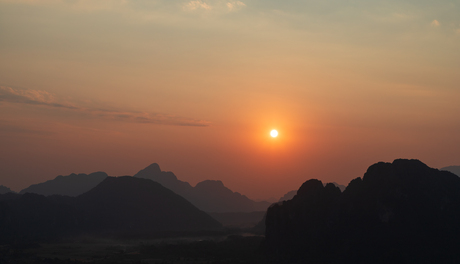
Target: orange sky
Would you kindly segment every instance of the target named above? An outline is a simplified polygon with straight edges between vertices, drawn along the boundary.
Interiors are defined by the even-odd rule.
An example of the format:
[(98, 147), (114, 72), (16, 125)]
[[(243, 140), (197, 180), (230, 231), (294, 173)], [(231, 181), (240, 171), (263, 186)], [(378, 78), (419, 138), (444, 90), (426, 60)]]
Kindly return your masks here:
[[(180, 179), (194, 184), (205, 179), (220, 179), (227, 187), (253, 198), (279, 197), (311, 178), (347, 184), (351, 179), (362, 176), (369, 165), (379, 161), (391, 161), (397, 158), (417, 158), (435, 168), (460, 164), (460, 86), (460, 4), (453, 1), (355, 1), (193, 0), (90, 0), (0, 0), (0, 183), (18, 191), (30, 185), (63, 175), (104, 171), (111, 175), (131, 175), (155, 161), (164, 170), (173, 171)], [(275, 140), (269, 137), (270, 129), (279, 129), (280, 135)]]

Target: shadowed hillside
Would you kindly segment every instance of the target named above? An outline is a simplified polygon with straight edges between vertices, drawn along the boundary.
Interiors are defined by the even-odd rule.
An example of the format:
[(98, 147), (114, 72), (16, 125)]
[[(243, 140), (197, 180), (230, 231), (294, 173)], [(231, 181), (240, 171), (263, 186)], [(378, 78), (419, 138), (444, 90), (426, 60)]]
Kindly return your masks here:
[(185, 199), (158, 183), (147, 179), (134, 178), (129, 176), (123, 177), (108, 177), (100, 184), (88, 192), (77, 197), (78, 204), (86, 213), (88, 228), (91, 232), (112, 232), (112, 230), (134, 234), (140, 234), (171, 231), (213, 230), (221, 228), (221, 224), (204, 212), (198, 209)]
[(90, 191), (78, 197), (74, 197), (53, 195), (48, 197), (36, 194), (13, 195), (9, 194), (1, 195), (0, 202), (0, 237), (2, 242), (46, 240), (75, 235), (86, 234), (109, 236), (151, 236), (166, 234), (170, 232), (196, 232), (204, 230), (217, 230), (221, 228), (221, 224), (180, 196), (151, 180), (129, 177), (107, 178)]
[(6, 194), (4, 193), (14, 192), (12, 191), (11, 190), (11, 189), (5, 186), (1, 185), (0, 186), (0, 194)]
[(319, 180), (309, 180), (302, 185), (293, 199), (272, 206), (267, 210), (266, 225), (266, 243), (267, 249), (294, 261), (326, 263), (457, 263), (460, 259), (460, 225), (460, 178), (449, 172), (430, 168), (418, 160), (396, 160), (392, 163), (378, 163), (370, 166), (362, 179), (358, 178), (352, 181), (343, 193), (333, 184), (324, 185)]
[(104, 172), (96, 172), (88, 175), (86, 174), (71, 174), (67, 176), (58, 176), (54, 179), (41, 183), (32, 185), (20, 191), (20, 195), (28, 192), (47, 196), (50, 195), (56, 195), (77, 196), (88, 191), (93, 188), (105, 179), (108, 175)]
[(167, 188), (182, 196), (202, 210), (208, 212), (243, 212), (264, 211), (271, 204), (267, 202), (256, 202), (237, 192), (234, 192), (229, 189), (220, 181), (207, 180), (199, 183), (194, 187), (193, 187), (187, 182), (180, 181), (172, 172), (165, 172), (161, 170), (158, 164), (154, 163), (144, 169), (138, 172), (134, 177), (150, 179), (154, 181), (158, 182)]

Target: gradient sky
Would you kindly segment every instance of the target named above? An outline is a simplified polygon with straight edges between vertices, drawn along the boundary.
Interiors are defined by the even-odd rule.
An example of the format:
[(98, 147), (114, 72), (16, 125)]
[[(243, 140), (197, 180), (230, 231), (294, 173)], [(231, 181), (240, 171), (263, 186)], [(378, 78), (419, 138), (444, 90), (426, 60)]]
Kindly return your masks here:
[[(172, 171), (182, 180), (195, 184), (206, 179), (221, 179), (226, 186), (251, 198), (279, 197), (311, 178), (347, 184), (352, 179), (363, 175), (369, 165), (379, 161), (390, 162), (397, 158), (416, 158), (435, 168), (460, 164), (460, 1), (391, 0), (387, 1), (357, 0), (313, 0), (307, 1), (249, 0), (0, 0), (0, 183), (17, 191), (60, 175), (104, 171), (113, 176), (131, 175), (155, 161), (163, 170)], [(269, 133), (274, 127), (281, 133), (277, 139), (270, 138)]]

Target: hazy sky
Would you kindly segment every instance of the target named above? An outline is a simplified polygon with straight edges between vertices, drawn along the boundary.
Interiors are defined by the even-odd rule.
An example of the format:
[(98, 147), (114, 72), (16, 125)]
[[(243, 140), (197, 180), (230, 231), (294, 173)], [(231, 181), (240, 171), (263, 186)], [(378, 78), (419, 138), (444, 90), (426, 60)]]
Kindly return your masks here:
[[(301, 1), (251, 0), (0, 0), (0, 183), (17, 191), (60, 175), (104, 171), (113, 176), (131, 175), (155, 161), (164, 170), (173, 171), (179, 179), (195, 184), (206, 179), (220, 179), (227, 186), (252, 198), (279, 197), (311, 178), (347, 184), (352, 179), (363, 175), (369, 165), (379, 161), (390, 162), (397, 158), (416, 158), (435, 168), (460, 164), (460, 1), (391, 0), (387, 1), (357, 0), (307, 0)], [(281, 133), (277, 139), (270, 138), (269, 133), (274, 127)]]

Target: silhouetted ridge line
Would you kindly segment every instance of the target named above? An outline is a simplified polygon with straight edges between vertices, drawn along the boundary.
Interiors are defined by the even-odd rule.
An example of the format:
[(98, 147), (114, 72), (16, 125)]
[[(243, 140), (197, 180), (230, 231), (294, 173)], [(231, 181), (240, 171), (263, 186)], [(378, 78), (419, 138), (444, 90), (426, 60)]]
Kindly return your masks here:
[(455, 174), (460, 177), (460, 166), (449, 166), (447, 167), (441, 168), (441, 170), (449, 171)]
[(105, 179), (108, 175), (104, 172), (95, 172), (90, 174), (77, 174), (79, 175), (73, 173), (67, 176), (58, 176), (54, 179), (41, 183), (32, 185), (20, 191), (20, 195), (29, 192), (43, 195), (47, 196), (52, 195), (58, 195), (77, 196), (83, 193), (88, 191), (93, 188)]
[(121, 229), (131, 232), (187, 231), (192, 230), (198, 230), (217, 229), (221, 227), (219, 223), (204, 212), (198, 209), (185, 199), (158, 183), (147, 179), (135, 178), (128, 176), (123, 177), (108, 177), (96, 187), (89, 191), (77, 197), (79, 204), (83, 204), (90, 214), (93, 219), (91, 228), (98, 231), (102, 230)]
[(430, 168), (418, 160), (408, 160), (398, 159), (391, 163), (379, 162), (369, 167), (363, 178), (353, 179), (342, 194), (336, 186), (328, 183), (325, 187), (319, 180), (309, 180), (302, 185), (294, 199), (273, 205), (267, 210), (266, 223), (266, 247), (271, 252), (276, 252), (292, 261), (327, 263), (455, 263), (460, 260), (460, 225), (460, 178), (449, 172)]
[(0, 194), (13, 193), (15, 192), (13, 191), (9, 188), (5, 186), (1, 185), (0, 186)]
[(10, 242), (17, 239), (22, 240), (40, 241), (75, 235), (84, 234), (107, 236), (139, 237), (154, 236), (171, 232), (197, 232), (206, 230), (211, 231), (221, 230), (222, 225), (207, 214), (194, 206), (185, 199), (159, 184), (150, 180), (127, 176), (125, 177), (108, 177), (93, 189), (77, 197), (54, 195), (48, 197), (31, 193), (20, 195), (8, 194), (0, 195), (0, 242)]
[(200, 209), (207, 212), (243, 212), (264, 211), (271, 204), (267, 202), (256, 202), (237, 192), (234, 192), (226, 187), (224, 185), (221, 181), (207, 180), (200, 182), (193, 188), (189, 183), (177, 179), (174, 173), (161, 171), (159, 164), (153, 163), (144, 169), (138, 172), (134, 177), (150, 179), (161, 184), (167, 188), (184, 197)]

